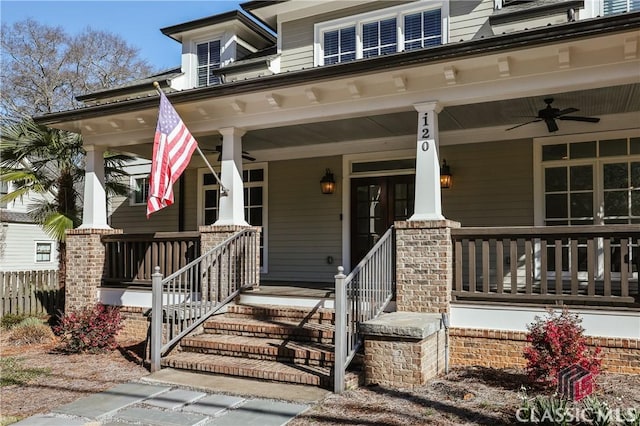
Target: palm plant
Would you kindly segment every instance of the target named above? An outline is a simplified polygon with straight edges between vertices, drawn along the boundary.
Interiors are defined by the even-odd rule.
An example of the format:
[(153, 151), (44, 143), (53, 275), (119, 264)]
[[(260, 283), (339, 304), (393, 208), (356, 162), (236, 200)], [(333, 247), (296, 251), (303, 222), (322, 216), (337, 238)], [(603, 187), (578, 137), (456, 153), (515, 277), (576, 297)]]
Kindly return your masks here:
[[(36, 124), (32, 119), (28, 118), (18, 122), (7, 122), (2, 125), (2, 133), (0, 137), (0, 181), (12, 183), (12, 191), (5, 195), (1, 201), (10, 202), (27, 197), (31, 198), (27, 213), (53, 238), (58, 241), (60, 276), (64, 278), (65, 264), (65, 231), (81, 224), (82, 202), (82, 184), (84, 177), (84, 164), (85, 152), (82, 146), (82, 137), (77, 134)], [(120, 179), (128, 174), (121, 168), (131, 157), (120, 154), (105, 154), (105, 176), (107, 196), (125, 195), (129, 189)]]

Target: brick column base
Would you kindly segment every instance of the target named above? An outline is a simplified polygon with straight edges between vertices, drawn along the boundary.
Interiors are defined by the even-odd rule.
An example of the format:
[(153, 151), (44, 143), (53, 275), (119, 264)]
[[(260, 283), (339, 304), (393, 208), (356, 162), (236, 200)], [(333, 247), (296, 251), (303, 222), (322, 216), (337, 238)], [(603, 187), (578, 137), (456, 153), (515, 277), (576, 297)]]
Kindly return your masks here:
[(453, 278), (453, 246), (451, 238), (451, 228), (460, 228), (460, 223), (448, 220), (435, 220), (431, 221), (403, 221), (395, 223), (396, 233), (397, 310), (409, 312), (442, 313), (449, 313)]
[(394, 312), (364, 323), (360, 327), (364, 336), (365, 385), (375, 384), (395, 388), (415, 388), (424, 385), (430, 379), (445, 371), (445, 332), (441, 325), (441, 316), (436, 314), (427, 314), (403, 312)]
[(105, 269), (105, 248), (101, 240), (101, 235), (122, 234), (122, 229), (71, 229), (66, 232), (66, 268), (65, 291), (65, 311), (80, 309), (98, 302), (98, 290), (104, 277)]

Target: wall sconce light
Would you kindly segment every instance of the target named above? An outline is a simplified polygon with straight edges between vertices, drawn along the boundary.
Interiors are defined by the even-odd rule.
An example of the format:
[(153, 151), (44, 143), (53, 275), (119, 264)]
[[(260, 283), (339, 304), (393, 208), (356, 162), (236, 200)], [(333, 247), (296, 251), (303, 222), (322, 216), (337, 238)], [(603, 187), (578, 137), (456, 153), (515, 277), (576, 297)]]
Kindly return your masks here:
[(321, 191), (324, 194), (333, 194), (335, 190), (335, 185), (336, 185), (333, 173), (327, 168), (325, 174), (320, 181)]
[(451, 168), (447, 165), (446, 160), (443, 160), (443, 162), (442, 166), (440, 170), (440, 181), (441, 189), (447, 189), (451, 187), (452, 183), (452, 177), (450, 169)]

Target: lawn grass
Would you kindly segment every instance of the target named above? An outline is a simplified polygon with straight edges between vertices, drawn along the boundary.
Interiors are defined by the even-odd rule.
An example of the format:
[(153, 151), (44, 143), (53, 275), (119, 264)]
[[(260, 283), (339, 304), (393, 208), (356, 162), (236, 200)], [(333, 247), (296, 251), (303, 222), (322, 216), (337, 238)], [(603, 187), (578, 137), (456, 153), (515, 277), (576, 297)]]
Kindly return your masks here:
[(4, 357), (0, 359), (0, 387), (15, 385), (23, 385), (27, 383), (38, 376), (50, 374), (51, 370), (48, 368), (31, 368), (23, 366), (20, 359), (15, 357)]

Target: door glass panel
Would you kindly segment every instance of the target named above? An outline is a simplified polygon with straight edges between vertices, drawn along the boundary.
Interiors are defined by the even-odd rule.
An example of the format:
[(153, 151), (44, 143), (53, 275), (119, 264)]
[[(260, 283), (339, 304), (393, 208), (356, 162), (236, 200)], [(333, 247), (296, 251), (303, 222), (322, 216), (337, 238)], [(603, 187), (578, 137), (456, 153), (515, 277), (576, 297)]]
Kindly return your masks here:
[(631, 212), (632, 216), (640, 216), (640, 189), (636, 189), (638, 190), (633, 190), (631, 193)]
[(605, 164), (603, 168), (604, 176), (604, 189), (617, 189), (628, 188), (628, 163), (615, 163), (613, 164)]
[(593, 214), (593, 198), (592, 193), (583, 193), (571, 194), (570, 198), (571, 204), (571, 218), (591, 218)]
[(616, 139), (614, 140), (608, 140), (600, 141), (599, 145), (601, 157), (612, 156), (627, 155), (627, 139)]
[(566, 191), (567, 189), (567, 171), (566, 167), (556, 167), (552, 168), (545, 168), (545, 192)]
[(576, 166), (570, 167), (570, 185), (571, 191), (584, 190), (589, 190), (593, 189), (593, 174), (591, 165), (584, 166)]
[(617, 216), (627, 216), (629, 209), (627, 195), (627, 191), (610, 191), (604, 193), (604, 213), (606, 217)]
[(566, 194), (547, 194), (545, 198), (545, 202), (546, 218), (552, 219), (555, 218), (568, 218), (567, 199)]
[(596, 142), (592, 141), (588, 142), (574, 143), (570, 144), (570, 159), (585, 158), (596, 158)]

